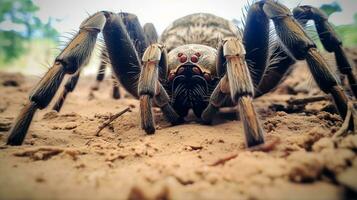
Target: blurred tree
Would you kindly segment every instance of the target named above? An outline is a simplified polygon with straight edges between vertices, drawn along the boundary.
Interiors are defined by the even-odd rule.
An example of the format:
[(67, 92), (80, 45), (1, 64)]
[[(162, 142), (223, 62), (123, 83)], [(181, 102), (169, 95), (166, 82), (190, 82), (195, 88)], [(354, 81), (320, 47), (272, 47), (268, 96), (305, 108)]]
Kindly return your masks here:
[(337, 2), (334, 2), (330, 4), (324, 4), (319, 8), (322, 10), (329, 16), (334, 13), (337, 12), (341, 12), (342, 10), (340, 6)]
[[(58, 32), (52, 27), (52, 23), (53, 19), (51, 17), (47, 23), (43, 23), (36, 15), (36, 12), (40, 9), (30, 0), (0, 0), (0, 59), (4, 59), (4, 62), (8, 62), (18, 57), (26, 51), (25, 44), (30, 40), (36, 38), (48, 38), (53, 40), (57, 40)], [(14, 27), (24, 27), (23, 31), (18, 30), (14, 30)]]
[[(357, 44), (357, 12), (354, 17), (354, 22), (353, 24), (334, 26), (334, 27), (337, 33), (342, 40), (344, 46), (356, 46)], [(337, 12), (342, 12), (342, 8), (340, 6), (337, 2), (334, 2), (330, 4), (324, 4), (319, 8), (322, 10), (329, 16)], [(313, 38), (317, 38), (316, 33), (311, 33), (311, 31), (309, 31), (310, 35), (313, 35)], [(317, 43), (319, 43), (318, 40)]]
[(336, 27), (336, 30), (338, 34), (339, 34), (342, 39), (343, 42), (345, 46), (356, 46), (357, 44), (357, 12), (354, 16), (354, 22), (353, 24), (345, 25), (341, 25)]

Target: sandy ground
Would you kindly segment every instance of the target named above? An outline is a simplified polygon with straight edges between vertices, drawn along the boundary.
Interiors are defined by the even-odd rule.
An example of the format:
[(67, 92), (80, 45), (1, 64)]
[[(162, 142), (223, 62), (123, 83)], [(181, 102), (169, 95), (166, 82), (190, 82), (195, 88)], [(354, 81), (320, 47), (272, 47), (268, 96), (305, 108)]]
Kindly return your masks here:
[[(269, 152), (248, 151), (245, 147), (242, 123), (231, 114), (219, 115), (212, 126), (198, 124), (193, 117), (185, 125), (171, 126), (164, 120), (160, 111), (155, 112), (158, 131), (153, 135), (147, 135), (140, 129), (138, 101), (130, 98), (115, 100), (110, 97), (111, 81), (107, 79), (101, 86), (101, 91), (95, 92), (92, 100), (88, 99), (89, 88), (94, 82), (94, 77), (86, 77), (81, 79), (76, 91), (69, 96), (61, 112), (57, 113), (48, 108), (37, 113), (31, 126), (23, 146), (13, 147), (4, 145), (11, 122), (19, 111), (37, 79), (14, 74), (0, 73), (0, 199), (300, 199), (357, 199), (357, 135), (350, 135), (338, 141), (330, 139), (343, 123), (338, 115), (323, 110), (329, 110), (328, 101), (317, 102), (300, 109), (286, 109), (286, 100), (292, 97), (303, 97), (321, 94), (314, 84), (304, 65), (300, 65), (286, 81), (274, 92), (255, 100), (255, 104), (260, 116), (266, 134), (267, 142), (280, 140)], [(132, 107), (132, 112), (126, 113), (96, 136), (96, 130), (109, 116), (122, 110), (128, 106)]]

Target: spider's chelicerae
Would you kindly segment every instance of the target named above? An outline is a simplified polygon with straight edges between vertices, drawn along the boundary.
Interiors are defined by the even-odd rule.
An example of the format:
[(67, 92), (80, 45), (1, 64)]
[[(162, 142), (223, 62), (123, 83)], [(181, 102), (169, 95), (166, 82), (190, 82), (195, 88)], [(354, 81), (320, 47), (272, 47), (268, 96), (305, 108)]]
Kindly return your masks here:
[[(63, 97), (59, 100), (55, 109), (59, 110), (67, 93), (73, 91), (79, 76), (80, 68), (87, 63), (95, 45), (98, 34), (102, 31), (109, 60), (116, 77), (127, 91), (140, 100), (141, 126), (149, 134), (153, 134), (155, 130), (152, 106), (159, 107), (168, 121), (174, 124), (182, 123), (191, 108), (195, 115), (206, 123), (210, 122), (221, 106), (237, 106), (244, 128), (247, 147), (264, 143), (264, 134), (252, 102), (253, 98), (264, 94), (276, 86), (296, 60), (306, 60), (314, 79), (322, 91), (331, 95), (339, 113), (344, 120), (348, 113), (348, 99), (339, 83), (312, 41), (303, 29), (308, 20), (314, 20), (318, 34), (325, 49), (335, 53), (339, 71), (348, 77), (351, 90), (357, 95), (356, 81), (342, 47), (342, 43), (337, 37), (325, 14), (318, 9), (310, 6), (300, 6), (294, 9), (292, 13), (283, 5), (273, 0), (265, 0), (254, 3), (249, 7), (243, 35), (232, 22), (210, 14), (194, 14), (178, 19), (162, 33), (159, 39), (152, 24), (147, 24), (142, 28), (136, 16), (128, 13), (99, 12), (91, 16), (82, 23), (78, 32), (56, 59), (53, 65), (33, 90), (28, 102), (22, 110), (11, 129), (7, 144), (12, 145), (20, 145), (23, 141), (35, 111), (47, 107), (58, 89), (65, 75), (72, 74), (64, 88)], [(271, 45), (270, 22), (273, 22), (275, 29), (275, 47), (273, 51), (268, 50)], [(350, 130), (354, 125), (351, 119), (345, 119), (350, 121)]]

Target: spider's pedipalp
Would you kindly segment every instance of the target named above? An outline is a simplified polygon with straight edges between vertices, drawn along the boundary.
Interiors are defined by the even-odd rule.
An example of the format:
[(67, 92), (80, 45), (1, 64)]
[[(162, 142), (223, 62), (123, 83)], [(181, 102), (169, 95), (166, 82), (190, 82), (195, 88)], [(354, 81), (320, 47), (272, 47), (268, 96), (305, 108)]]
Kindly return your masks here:
[(229, 83), (230, 92), (231, 96), (233, 102), (236, 102), (240, 97), (245, 95), (254, 96), (254, 89), (250, 73), (245, 60), (245, 56), (246, 52), (243, 45), (241, 41), (236, 38), (228, 38), (224, 40), (223, 47), (223, 55), (225, 58), (227, 64), (226, 65), (227, 72), (226, 73)]
[(155, 95), (157, 89), (156, 86), (159, 78), (158, 75), (159, 75), (158, 70), (159, 72), (158, 66), (161, 59), (161, 53), (162, 55), (161, 46), (157, 44), (153, 44), (148, 47), (145, 52), (143, 56), (142, 60), (144, 64), (143, 67), (140, 77), (138, 87), (138, 91), (139, 95), (148, 95), (152, 97)]
[(148, 95), (143, 95), (139, 97), (140, 103), (140, 107), (141, 121), (141, 125), (142, 129), (144, 129), (147, 134), (154, 134), (155, 132), (155, 125), (152, 110), (152, 97), (151, 97)]
[(138, 93), (140, 97), (141, 119), (141, 123), (142, 127), (146, 132), (148, 134), (153, 134), (155, 131), (154, 119), (152, 113), (152, 104), (153, 98), (157, 106), (160, 107), (165, 116), (167, 120), (174, 124), (178, 123), (179, 119), (179, 116), (174, 110), (170, 104), (170, 100), (167, 93), (159, 81), (159, 71), (167, 71), (167, 54), (165, 49), (162, 45), (158, 44), (152, 44), (145, 51), (142, 59), (143, 65), (139, 80), (138, 89)]

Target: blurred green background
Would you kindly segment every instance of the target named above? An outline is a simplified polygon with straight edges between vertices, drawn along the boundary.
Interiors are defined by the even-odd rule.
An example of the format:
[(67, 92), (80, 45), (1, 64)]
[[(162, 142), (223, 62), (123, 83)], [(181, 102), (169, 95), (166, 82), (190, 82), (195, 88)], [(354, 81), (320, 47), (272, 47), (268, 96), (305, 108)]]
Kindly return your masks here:
[(46, 48), (56, 46), (58, 42), (58, 38), (59, 34), (56, 29), (52, 27), (53, 19), (49, 18), (46, 22), (41, 21), (36, 15), (40, 8), (34, 4), (31, 0), (0, 0), (0, 23), (6, 22), (10, 30), (4, 30), (0, 26), (0, 66), (3, 68), (9, 66), (23, 57), (29, 54), (30, 51), (42, 46)]
[[(55, 29), (53, 25), (57, 23), (65, 23), (60, 20), (49, 17), (45, 22), (38, 17), (38, 14), (40, 7), (31, 0), (0, 0), (0, 69), (5, 69), (17, 67), (42, 64), (48, 67), (48, 63), (40, 63), (43, 62), (51, 62), (57, 53), (59, 52), (58, 47), (60, 43), (60, 36), (59, 31)], [(354, 16), (354, 23), (344, 25), (334, 26), (337, 32), (341, 38), (345, 46), (357, 46), (357, 13)], [(320, 8), (330, 15), (336, 12), (345, 12), (337, 2), (334, 2), (329, 4), (321, 4)], [(35, 70), (35, 68), (28, 68), (31, 70)], [(308, 32), (312, 34), (313, 30)], [(35, 72), (31, 72), (29, 73), (36, 74)], [(314, 29), (313, 27), (309, 27), (310, 29)]]

